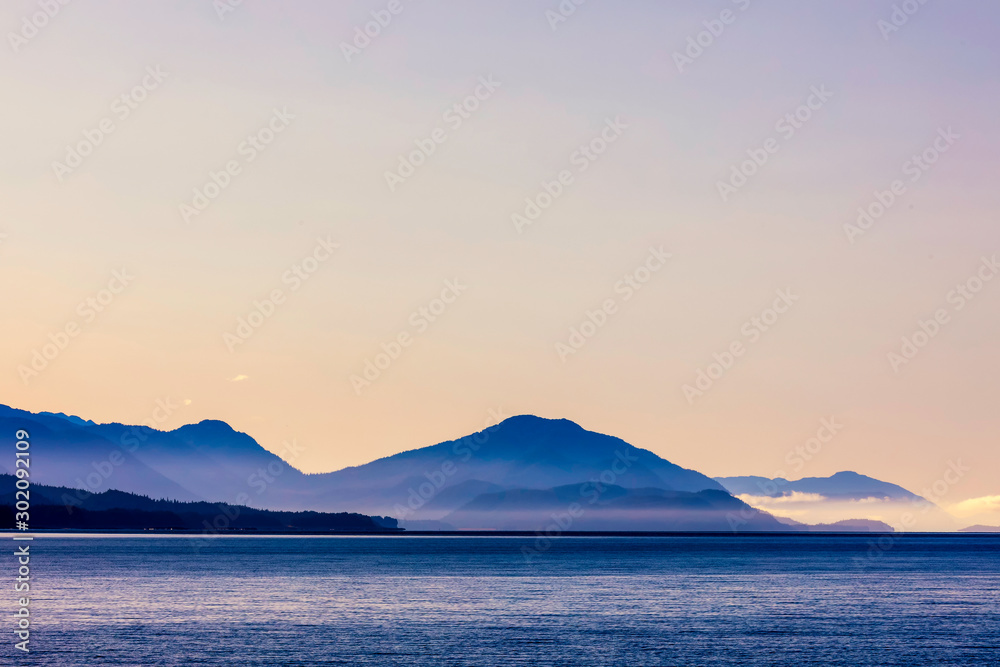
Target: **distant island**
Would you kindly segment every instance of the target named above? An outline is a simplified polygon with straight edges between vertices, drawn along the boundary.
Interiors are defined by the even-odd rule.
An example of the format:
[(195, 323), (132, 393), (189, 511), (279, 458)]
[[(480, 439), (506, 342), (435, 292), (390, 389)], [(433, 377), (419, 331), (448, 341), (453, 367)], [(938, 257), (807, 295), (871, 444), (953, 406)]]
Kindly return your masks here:
[(979, 533), (1000, 533), (1000, 526), (978, 525), (974, 525), (961, 529), (960, 532)]

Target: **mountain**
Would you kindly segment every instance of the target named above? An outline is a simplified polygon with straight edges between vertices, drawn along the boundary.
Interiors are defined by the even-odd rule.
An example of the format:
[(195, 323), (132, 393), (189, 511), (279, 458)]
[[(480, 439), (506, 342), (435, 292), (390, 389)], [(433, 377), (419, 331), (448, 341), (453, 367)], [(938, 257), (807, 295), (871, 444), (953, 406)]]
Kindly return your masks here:
[(618, 438), (589, 431), (568, 420), (519, 415), (473, 435), (376, 460), (367, 464), (317, 476), (328, 482), (327, 500), (348, 503), (347, 507), (361, 506), (396, 516), (403, 512), (410, 519), (439, 519), (483, 494), (515, 489), (545, 490), (595, 479), (627, 488), (655, 488), (672, 491), (696, 492), (708, 489), (725, 491), (719, 483), (700, 473), (680, 467), (646, 450), (635, 447)]
[[(248, 435), (236, 431), (223, 422), (208, 420), (166, 432), (141, 425), (99, 424), (73, 417), (47, 413), (36, 414), (0, 405), (0, 427), (12, 433), (17, 429), (25, 429), (31, 434), (32, 480), (38, 483), (81, 489), (80, 497), (112, 489), (183, 501), (221, 501), (282, 509), (310, 509), (315, 492), (305, 475), (262, 447)], [(12, 472), (9, 461), (0, 461), (0, 471)]]
[(850, 471), (842, 471), (828, 477), (810, 477), (792, 481), (782, 478), (771, 479), (764, 477), (747, 476), (737, 477), (719, 477), (713, 478), (734, 495), (741, 495), (778, 497), (790, 495), (795, 492), (805, 494), (817, 494), (829, 499), (844, 500), (861, 500), (872, 498), (908, 501), (922, 501), (921, 497), (900, 486), (886, 482)]

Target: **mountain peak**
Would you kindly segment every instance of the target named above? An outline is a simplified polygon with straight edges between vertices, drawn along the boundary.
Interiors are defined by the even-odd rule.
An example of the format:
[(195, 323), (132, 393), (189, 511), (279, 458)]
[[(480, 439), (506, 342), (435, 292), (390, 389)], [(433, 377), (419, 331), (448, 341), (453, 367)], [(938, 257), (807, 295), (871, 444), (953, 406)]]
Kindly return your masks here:
[(176, 430), (195, 428), (196, 427), (205, 430), (217, 433), (235, 433), (236, 431), (225, 421), (210, 419), (206, 419), (194, 424), (187, 424)]
[(564, 418), (552, 419), (529, 414), (525, 414), (510, 417), (501, 422), (497, 425), (502, 428), (527, 429), (541, 429), (583, 431), (583, 427), (570, 420)]
[(200, 440), (205, 439), (211, 439), (216, 447), (223, 446), (237, 446), (241, 448), (257, 449), (261, 446), (249, 435), (235, 429), (224, 421), (207, 419), (194, 424), (189, 424), (179, 427), (170, 433), (184, 437), (194, 437)]
[(210, 426), (231, 430), (235, 430), (226, 422), (221, 420), (209, 419), (205, 419), (198, 423), (199, 425)]

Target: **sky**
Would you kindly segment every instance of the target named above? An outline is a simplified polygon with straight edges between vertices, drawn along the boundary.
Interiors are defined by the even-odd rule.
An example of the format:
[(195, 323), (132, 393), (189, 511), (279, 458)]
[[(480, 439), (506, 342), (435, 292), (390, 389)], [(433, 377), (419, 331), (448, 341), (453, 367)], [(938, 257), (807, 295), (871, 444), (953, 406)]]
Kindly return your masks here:
[(0, 176), (1, 401), (18, 408), (72, 413), (100, 422), (150, 422), (165, 430), (209, 418), (224, 420), (274, 452), (293, 439), (304, 451), (295, 464), (310, 472), (329, 471), (467, 434), (516, 413), (567, 418), (710, 475), (822, 476), (853, 469), (959, 508), (971, 521), (999, 523), (1000, 307), (998, 200), (1000, 49), (995, 36), (1000, 7), (992, 2), (600, 1), (278, 3), (262, 0), (11, 2), (2, 9)]

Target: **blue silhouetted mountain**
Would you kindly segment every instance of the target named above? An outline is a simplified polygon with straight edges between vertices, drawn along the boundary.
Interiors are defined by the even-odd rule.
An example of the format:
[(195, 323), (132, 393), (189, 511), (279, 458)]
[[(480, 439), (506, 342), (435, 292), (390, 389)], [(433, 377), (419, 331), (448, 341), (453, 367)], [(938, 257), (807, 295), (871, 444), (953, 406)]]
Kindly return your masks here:
[(782, 478), (771, 478), (750, 476), (730, 477), (716, 477), (715, 479), (734, 495), (768, 496), (775, 498), (795, 493), (816, 494), (832, 500), (862, 500), (873, 498), (897, 501), (920, 501), (922, 498), (900, 486), (850, 471), (843, 471), (828, 477), (809, 477), (793, 481)]
[[(235, 431), (223, 422), (210, 420), (166, 432), (143, 426), (116, 424), (99, 424), (61, 415), (37, 414), (0, 406), (0, 427), (11, 433), (20, 428), (30, 432), (32, 481), (36, 483), (72, 487), (81, 490), (81, 495), (114, 489), (161, 498), (183, 501), (208, 500), (286, 509), (309, 509), (311, 498), (301, 482), (306, 476), (260, 446), (249, 436)], [(0, 461), (0, 470), (11, 472), (12, 460)], [(299, 495), (309, 496), (296, 503)]]
[(328, 498), (344, 502), (357, 501), (368, 507), (378, 507), (395, 517), (403, 511), (409, 518), (438, 519), (484, 492), (508, 489), (545, 489), (602, 478), (626, 488), (650, 487), (678, 491), (724, 490), (722, 486), (703, 474), (677, 466), (648, 451), (634, 447), (621, 439), (589, 431), (570, 421), (521, 416), (510, 418), (493, 427), (463, 438), (397, 454), (359, 466), (315, 476), (329, 481)]

